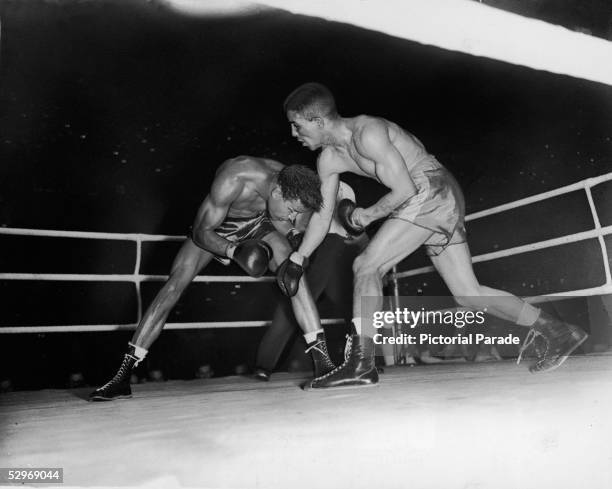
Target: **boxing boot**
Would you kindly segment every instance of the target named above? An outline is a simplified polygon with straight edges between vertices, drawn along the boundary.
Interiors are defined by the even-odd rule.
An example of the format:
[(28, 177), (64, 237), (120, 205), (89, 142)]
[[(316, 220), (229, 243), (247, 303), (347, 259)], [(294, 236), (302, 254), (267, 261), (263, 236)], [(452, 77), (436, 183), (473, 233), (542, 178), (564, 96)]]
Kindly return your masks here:
[(375, 363), (374, 346), (372, 338), (360, 335), (347, 336), (347, 341), (345, 349), (345, 360), (343, 364), (327, 373), (312, 380), (305, 388), (310, 389), (373, 385), (377, 383), (379, 379), (378, 373)]
[(308, 344), (305, 353), (310, 353), (313, 361), (314, 375), (315, 378), (322, 376), (335, 369), (336, 368), (331, 359), (328, 352), (324, 333), (318, 333), (316, 339), (313, 343)]
[(119, 369), (115, 375), (111, 380), (101, 387), (92, 392), (89, 396), (89, 401), (110, 401), (116, 399), (128, 398), (132, 397), (131, 387), (130, 386), (131, 372), (138, 360), (133, 351), (133, 346), (124, 356), (123, 360)]
[(541, 372), (554, 370), (560, 366), (569, 356), (578, 347), (587, 339), (588, 334), (577, 326), (565, 323), (557, 319), (542, 310), (538, 318), (529, 331), (519, 352), (517, 364), (527, 356), (528, 349), (533, 348), (535, 360), (529, 367), (530, 372)]

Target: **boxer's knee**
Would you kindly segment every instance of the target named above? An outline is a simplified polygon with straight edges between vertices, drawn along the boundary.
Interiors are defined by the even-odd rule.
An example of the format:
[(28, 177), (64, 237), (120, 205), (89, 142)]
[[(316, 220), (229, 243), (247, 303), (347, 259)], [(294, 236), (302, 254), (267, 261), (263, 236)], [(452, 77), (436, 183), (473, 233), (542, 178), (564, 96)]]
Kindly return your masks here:
[(288, 258), (292, 251), (290, 245), (280, 242), (277, 247), (278, 248), (273, 248), (273, 256), (269, 263), (269, 268), (272, 272), (276, 272), (277, 268)]
[(455, 301), (457, 305), (461, 307), (470, 309), (474, 308), (474, 303), (475, 301), (470, 297), (463, 295), (459, 295), (461, 296), (455, 296)]
[(461, 295), (455, 295), (455, 300), (458, 306), (466, 308), (471, 309), (480, 309), (485, 308), (488, 302), (478, 288), (474, 289), (469, 289), (467, 288), (461, 292)]
[(353, 273), (356, 281), (366, 278), (375, 278), (381, 281), (386, 272), (383, 270), (383, 266), (371, 253), (364, 252), (356, 257), (353, 263)]

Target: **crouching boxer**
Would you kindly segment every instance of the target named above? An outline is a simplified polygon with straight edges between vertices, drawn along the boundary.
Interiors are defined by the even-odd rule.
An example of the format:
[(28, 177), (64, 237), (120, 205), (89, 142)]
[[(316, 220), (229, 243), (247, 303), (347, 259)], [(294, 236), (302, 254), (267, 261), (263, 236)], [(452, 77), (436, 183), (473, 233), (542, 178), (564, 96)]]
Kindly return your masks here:
[[(213, 258), (228, 264), (232, 259), (250, 276), (261, 277), (269, 267), (273, 272), (286, 260), (291, 251), (288, 240), (279, 230), (288, 222), (293, 222), (300, 214), (319, 210), (322, 204), (319, 177), (312, 170), (300, 165), (285, 166), (274, 160), (245, 156), (240, 156), (224, 162), (217, 171), (209, 193), (199, 209), (189, 238), (185, 241), (173, 263), (169, 278), (145, 312), (128, 346), (128, 350), (115, 376), (107, 383), (90, 394), (89, 400), (102, 401), (131, 397), (130, 379), (132, 369), (144, 359), (151, 345), (161, 333), (168, 315), (191, 282)], [(323, 375), (334, 368), (327, 351), (326, 342), (316, 307), (304, 279), (300, 279), (296, 295), (292, 297), (291, 304), (297, 321), (309, 346), (313, 361), (315, 376)]]

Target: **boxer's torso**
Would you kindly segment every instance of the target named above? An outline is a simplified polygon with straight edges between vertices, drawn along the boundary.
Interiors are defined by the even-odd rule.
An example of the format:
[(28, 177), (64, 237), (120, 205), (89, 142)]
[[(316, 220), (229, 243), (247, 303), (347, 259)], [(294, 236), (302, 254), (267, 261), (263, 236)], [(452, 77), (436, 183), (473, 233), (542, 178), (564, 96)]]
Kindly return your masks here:
[(219, 168), (213, 185), (221, 185), (232, 181), (242, 188), (231, 204), (228, 211), (228, 217), (252, 217), (265, 211), (270, 189), (270, 184), (284, 165), (276, 161), (264, 158), (259, 158), (248, 156), (240, 156), (224, 162)]

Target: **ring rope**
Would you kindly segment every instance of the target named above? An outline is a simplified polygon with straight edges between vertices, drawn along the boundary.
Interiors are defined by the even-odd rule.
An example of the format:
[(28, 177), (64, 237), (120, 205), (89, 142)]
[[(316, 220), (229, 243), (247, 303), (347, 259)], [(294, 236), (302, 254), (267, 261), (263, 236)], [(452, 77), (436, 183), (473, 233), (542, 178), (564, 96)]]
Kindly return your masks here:
[[(612, 172), (596, 177), (587, 179), (559, 188), (471, 214), (466, 217), (466, 221), (470, 221), (527, 205), (578, 190), (585, 190), (594, 223), (594, 229), (565, 236), (479, 255), (472, 257), (472, 263), (489, 261), (510, 256), (594, 238), (598, 238), (602, 254), (602, 260), (605, 273), (605, 283), (597, 287), (559, 293), (554, 293), (531, 297), (525, 299), (531, 301), (537, 301), (539, 297), (581, 296), (612, 293), (612, 277), (610, 272), (609, 259), (604, 237), (612, 234), (612, 226), (602, 227), (599, 219), (598, 214), (592, 195), (591, 189), (597, 185), (612, 180)], [(387, 276), (387, 281), (393, 282), (402, 278), (419, 275), (435, 271), (433, 265), (399, 272), (395, 266), (392, 273)]]
[[(473, 263), (482, 262), (594, 238), (598, 238), (602, 251), (606, 280), (605, 284), (596, 287), (559, 293), (554, 293), (524, 298), (529, 302), (534, 303), (552, 300), (556, 298), (606, 294), (612, 293), (612, 281), (604, 237), (612, 233), (612, 226), (602, 227), (598, 215), (591, 192), (591, 188), (601, 183), (612, 180), (612, 172), (598, 177), (588, 179), (563, 187), (471, 214), (466, 216), (466, 220), (473, 220), (536, 202), (581, 189), (586, 191), (594, 222), (594, 229), (566, 236), (483, 254), (473, 257)], [(135, 233), (118, 233), (48, 230), (0, 227), (0, 235), (18, 235), (27, 236), (122, 240), (135, 242), (137, 250), (133, 274), (67, 274), (45, 273), (0, 273), (1, 280), (77, 281), (90, 282), (131, 282), (135, 284), (137, 294), (138, 320), (142, 317), (142, 299), (140, 287), (142, 282), (155, 281), (165, 281), (169, 276), (141, 274), (142, 242), (183, 241), (185, 236), (158, 235)], [(0, 333), (28, 333), (110, 331), (135, 329), (137, 323), (124, 324), (52, 326), (10, 326), (0, 327)], [(268, 325), (269, 321), (167, 323), (166, 329), (199, 329), (229, 327), (256, 327)], [(252, 283), (273, 282), (276, 278), (269, 276), (263, 277), (202, 275), (194, 278), (193, 282), (220, 283)], [(397, 273), (394, 266), (394, 273), (389, 274), (387, 280), (392, 282), (397, 290), (398, 279), (434, 271), (434, 267), (424, 267)], [(322, 324), (336, 324), (343, 321), (339, 319), (323, 319)]]

